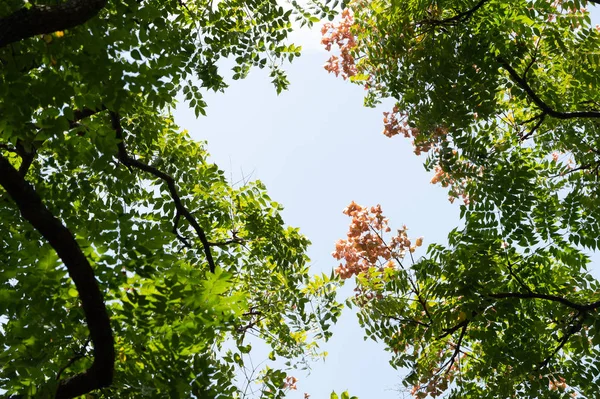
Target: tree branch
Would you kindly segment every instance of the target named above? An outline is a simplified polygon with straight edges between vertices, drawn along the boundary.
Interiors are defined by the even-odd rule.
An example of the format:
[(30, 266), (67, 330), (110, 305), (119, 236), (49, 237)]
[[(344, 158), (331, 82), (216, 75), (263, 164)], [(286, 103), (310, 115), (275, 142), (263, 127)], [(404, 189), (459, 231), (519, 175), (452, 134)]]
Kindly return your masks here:
[(96, 110), (90, 108), (86, 108), (75, 110), (73, 112), (73, 119), (69, 120), (69, 124), (70, 128), (74, 128), (79, 126), (81, 126), (77, 123), (83, 119), (84, 119), (94, 115), (106, 109), (103, 105), (100, 109), (96, 109)]
[(382, 316), (392, 320), (397, 321), (401, 323), (410, 323), (418, 325), (429, 328), (431, 326), (430, 323), (425, 323), (418, 320), (407, 318), (398, 317), (384, 314), (382, 314)]
[(0, 150), (4, 150), (8, 152), (17, 153), (17, 150), (9, 145), (4, 143), (0, 143)]
[(173, 232), (186, 248), (192, 248), (191, 244), (190, 244), (188, 239), (179, 233), (178, 229), (181, 216), (181, 213), (176, 210), (176, 214), (174, 219), (172, 232)]
[(541, 114), (535, 117), (536, 118), (540, 118), (528, 133), (519, 137), (520, 141), (524, 141), (530, 138), (537, 130), (542, 124), (543, 123), (545, 119), (547, 114), (543, 111)]
[(33, 146), (30, 147), (30, 151), (27, 151), (23, 145), (21, 140), (18, 140), (16, 148), (18, 153), (22, 160), (21, 164), (18, 170), (21, 176), (25, 177), (32, 163), (35, 158), (36, 152), (36, 148)]
[[(443, 328), (444, 333), (437, 337), (438, 340), (446, 337), (447, 336), (452, 334), (458, 330), (462, 328), (466, 328), (466, 326), (473, 320), (471, 319), (466, 319), (464, 320), (458, 324), (450, 328), (444, 329)], [(477, 312), (473, 312), (473, 316), (475, 316)]]
[(62, 373), (78, 360), (83, 358), (86, 357), (86, 352), (85, 354), (86, 349), (89, 344), (90, 340), (89, 336), (88, 338), (80, 350), (76, 352), (72, 358), (70, 358), (66, 365), (62, 367), (61, 368), (58, 372), (56, 378), (56, 380), (60, 380)]
[(447, 373), (451, 370), (453, 365), (454, 365), (456, 358), (460, 353), (460, 350), (464, 337), (466, 334), (468, 323), (465, 323), (462, 327), (460, 335), (458, 340), (455, 346), (455, 349), (451, 357), (447, 363), (447, 364), (443, 365), (440, 369), (441, 370), (446, 367), (447, 367), (447, 369), (446, 373)]
[(33, 5), (29, 8), (24, 7), (1, 19), (0, 20), (0, 48), (4, 47), (12, 43), (20, 41), (37, 35), (46, 34), (75, 27), (84, 23), (99, 13), (107, 4), (107, 0), (70, 0), (53, 6), (43, 5)]
[(0, 184), (8, 193), (18, 207), (23, 218), (27, 220), (51, 245), (66, 267), (71, 278), (77, 288), (94, 348), (94, 361), (89, 369), (70, 378), (60, 381), (55, 398), (73, 398), (103, 387), (109, 386), (112, 382), (115, 356), (114, 343), (110, 322), (101, 291), (95, 278), (93, 270), (71, 232), (49, 211), (33, 188), (11, 164), (7, 159), (0, 155)]
[(526, 299), (541, 299), (560, 303), (566, 306), (581, 312), (585, 312), (589, 311), (594, 310), (600, 307), (600, 301), (595, 302), (587, 304), (580, 304), (559, 296), (546, 294), (542, 294), (533, 292), (524, 293), (514, 292), (504, 292), (502, 293), (491, 293), (486, 295), (489, 297), (499, 299), (513, 298)]
[(214, 273), (215, 269), (215, 265), (210, 248), (211, 244), (209, 243), (205, 233), (195, 218), (191, 213), (183, 204), (177, 190), (174, 178), (166, 173), (154, 167), (133, 158), (128, 154), (124, 140), (124, 133), (120, 122), (120, 118), (117, 113), (110, 111), (112, 126), (116, 133), (116, 136), (119, 141), (118, 146), (118, 157), (119, 161), (129, 168), (133, 167), (149, 173), (166, 182), (170, 193), (176, 207), (176, 212), (185, 218), (195, 230), (203, 246), (203, 248), (209, 267), (210, 271)]
[(513, 265), (508, 258), (508, 254), (507, 256), (507, 264), (510, 276), (514, 278), (519, 284), (529, 292), (531, 293), (532, 291), (530, 287), (515, 273), (513, 269)]
[(585, 111), (563, 112), (557, 111), (552, 108), (539, 97), (523, 77), (521, 77), (513, 67), (505, 60), (501, 57), (497, 57), (497, 60), (504, 69), (508, 72), (512, 79), (528, 96), (533, 102), (542, 112), (542, 113), (559, 119), (590, 118), (600, 118), (600, 111)]
[(573, 321), (578, 318), (580, 319), (574, 324), (571, 327), (564, 335), (559, 342), (559, 344), (548, 357), (547, 357), (540, 363), (539, 368), (543, 368), (548, 365), (549, 361), (562, 349), (567, 342), (572, 336), (580, 331), (583, 324), (583, 318), (581, 313), (578, 313), (570, 320)]
[(442, 25), (451, 25), (457, 22), (463, 22), (470, 18), (473, 14), (490, 0), (480, 0), (474, 7), (468, 10), (459, 13), (452, 17), (444, 19), (428, 19), (420, 21), (419, 24)]
[(244, 245), (244, 241), (243, 239), (238, 237), (234, 237), (234, 238), (221, 242), (209, 242), (210, 247), (211, 246), (216, 246), (221, 247), (228, 246), (232, 244)]

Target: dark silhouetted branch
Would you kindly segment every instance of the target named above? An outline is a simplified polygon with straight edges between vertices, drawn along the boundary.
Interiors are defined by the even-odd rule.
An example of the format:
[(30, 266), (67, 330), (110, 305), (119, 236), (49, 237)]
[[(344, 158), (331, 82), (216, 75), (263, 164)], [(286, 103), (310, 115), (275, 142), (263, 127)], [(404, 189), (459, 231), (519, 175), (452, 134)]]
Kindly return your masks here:
[(410, 324), (414, 324), (426, 327), (430, 327), (430, 323), (425, 323), (418, 320), (407, 318), (398, 317), (389, 315), (382, 314), (382, 316), (391, 320), (397, 321), (400, 323)]
[(12, 43), (38, 35), (45, 34), (68, 29), (81, 25), (96, 15), (106, 6), (108, 0), (69, 0), (52, 6), (46, 5), (33, 5), (28, 8), (24, 7), (1, 19), (0, 20), (0, 48), (4, 47)]
[(209, 242), (210, 247), (211, 246), (216, 246), (221, 247), (228, 246), (232, 244), (244, 245), (244, 240), (238, 237), (236, 237), (222, 242)]
[(524, 299), (539, 299), (551, 301), (560, 303), (566, 306), (581, 312), (585, 312), (589, 311), (594, 310), (600, 307), (600, 301), (595, 302), (587, 304), (580, 304), (572, 301), (560, 296), (546, 294), (542, 294), (533, 292), (522, 293), (516, 292), (505, 292), (503, 293), (495, 293), (487, 294), (488, 297), (499, 299), (513, 298)]
[(456, 344), (455, 345), (455, 349), (451, 357), (446, 364), (445, 364), (439, 369), (443, 370), (446, 366), (447, 368), (446, 374), (450, 371), (456, 360), (456, 359), (460, 353), (461, 349), (462, 342), (466, 334), (468, 323), (467, 323), (462, 326), (462, 327), (460, 335), (458, 340)]
[(94, 361), (89, 369), (72, 377), (60, 381), (55, 397), (60, 399), (73, 398), (103, 387), (107, 387), (112, 383), (115, 357), (114, 342), (109, 318), (101, 291), (95, 278), (93, 270), (71, 232), (46, 207), (34, 189), (12, 165), (7, 159), (0, 155), (0, 184), (7, 192), (19, 209), (22, 216), (48, 241), (62, 261), (66, 268), (78, 291), (93, 345)]
[(151, 174), (156, 177), (165, 181), (176, 207), (176, 221), (179, 222), (179, 218), (177, 218), (177, 213), (184, 217), (190, 224), (196, 232), (203, 246), (204, 251), (209, 267), (210, 271), (214, 273), (215, 269), (215, 265), (210, 248), (211, 245), (208, 240), (204, 231), (201, 227), (196, 219), (191, 213), (183, 204), (180, 197), (173, 177), (162, 171), (141, 161), (137, 160), (129, 155), (126, 148), (124, 140), (124, 133), (120, 122), (120, 118), (118, 114), (112, 111), (110, 112), (112, 127), (116, 131), (116, 136), (119, 141), (118, 146), (118, 157), (119, 161), (129, 168), (136, 168)]
[(444, 333), (437, 337), (437, 339), (441, 339), (452, 334), (458, 330), (467, 326), (471, 321), (470, 319), (466, 319), (464, 320), (458, 324), (450, 328), (444, 329)]
[(600, 118), (600, 111), (584, 111), (562, 112), (556, 110), (552, 108), (539, 97), (531, 87), (525, 78), (521, 77), (513, 67), (505, 60), (501, 56), (496, 59), (500, 64), (509, 74), (514, 83), (516, 83), (528, 96), (535, 105), (541, 110), (543, 114), (559, 119), (590, 118)]
[(489, 0), (481, 0), (473, 7), (463, 12), (458, 13), (454, 16), (449, 18), (443, 19), (426, 19), (419, 22), (420, 25), (426, 24), (440, 26), (451, 25), (468, 20), (475, 12), (485, 5)]
[(527, 134), (521, 136), (519, 140), (524, 141), (530, 138), (537, 130), (541, 126), (545, 119), (547, 114), (544, 111), (543, 113), (537, 116), (538, 120), (536, 123), (532, 128)]

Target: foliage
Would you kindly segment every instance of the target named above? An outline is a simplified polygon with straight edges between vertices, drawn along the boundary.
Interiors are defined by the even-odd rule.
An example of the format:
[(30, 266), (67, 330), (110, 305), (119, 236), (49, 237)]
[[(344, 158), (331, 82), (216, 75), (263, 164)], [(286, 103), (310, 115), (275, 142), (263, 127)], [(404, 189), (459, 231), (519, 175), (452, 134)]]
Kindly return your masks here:
[[(323, 45), (340, 52), (326, 64), (326, 69), (366, 88), (366, 105), (373, 105), (385, 98), (394, 98), (395, 108), (384, 115), (384, 135), (401, 135), (413, 140), (415, 154), (427, 153), (426, 168), (435, 172), (432, 182), (448, 187), (451, 202), (460, 197), (462, 226), (449, 233), (447, 245), (431, 244), (423, 257), (407, 263), (404, 252), (389, 248), (394, 239), (383, 235), (380, 210), (361, 210), (370, 217), (352, 225), (348, 240), (339, 244), (335, 256), (343, 260), (340, 271), (356, 270), (358, 274), (360, 319), (370, 337), (384, 341), (393, 355), (392, 365), (409, 369), (405, 382), (415, 397), (493, 398), (596, 397), (599, 390), (600, 320), (598, 316), (600, 284), (590, 274), (588, 252), (598, 250), (600, 233), (600, 93), (600, 27), (592, 25), (587, 7), (596, 7), (597, 1), (456, 0), (395, 2), (357, 0), (349, 3), (340, 22), (323, 26)], [(352, 269), (353, 257), (362, 259), (360, 270)], [(385, 267), (391, 260), (398, 265)]]
[(339, 399), (341, 396), (341, 399), (357, 399), (357, 397), (355, 396), (350, 397), (348, 391), (346, 391), (342, 392), (339, 396), (334, 390), (330, 395), (330, 399)]
[[(309, 276), (305, 252), (309, 241), (296, 229), (283, 226), (280, 205), (270, 200), (260, 182), (231, 187), (215, 164), (210, 163), (203, 144), (194, 141), (174, 124), (169, 113), (180, 90), (197, 115), (205, 113), (204, 90), (223, 91), (227, 85), (218, 60), (235, 57), (232, 79), (244, 78), (252, 66), (268, 67), (278, 92), (288, 85), (280, 65), (298, 55), (301, 48), (285, 43), (294, 17), (308, 23), (332, 10), (318, 7), (284, 9), (274, 1), (175, 1), (97, 0), (35, 1), (10, 0), (0, 4), (0, 186), (0, 309), (0, 384), (7, 395), (68, 398), (93, 392), (94, 397), (241, 397), (244, 384), (259, 382), (261, 398), (281, 398), (287, 390), (285, 369), (318, 354), (318, 341), (329, 337), (328, 325), (338, 317), (340, 306), (335, 300), (335, 276)], [(271, 347), (271, 359), (282, 359), (258, 371), (256, 381), (244, 381), (240, 376), (251, 349), (250, 334)]]

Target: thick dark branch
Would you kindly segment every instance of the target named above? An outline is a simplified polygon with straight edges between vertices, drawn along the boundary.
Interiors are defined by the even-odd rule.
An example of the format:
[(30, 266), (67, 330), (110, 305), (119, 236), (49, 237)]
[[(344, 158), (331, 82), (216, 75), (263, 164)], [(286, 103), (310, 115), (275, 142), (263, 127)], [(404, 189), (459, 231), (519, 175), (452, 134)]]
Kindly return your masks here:
[(593, 163), (589, 163), (583, 164), (575, 168), (571, 169), (565, 173), (563, 174), (566, 175), (580, 171), (588, 170), (592, 169), (592, 173), (593, 172), (597, 174), (599, 169), (600, 169), (600, 161), (596, 161)]
[(4, 143), (0, 143), (0, 150), (3, 150), (14, 153), (17, 153), (17, 149)]
[(8, 193), (18, 207), (23, 218), (27, 220), (51, 245), (64, 264), (79, 293), (86, 320), (94, 347), (94, 361), (89, 369), (70, 378), (61, 381), (57, 391), (56, 398), (71, 398), (79, 396), (100, 388), (109, 386), (112, 382), (115, 356), (114, 343), (110, 322), (101, 291), (95, 278), (93, 270), (71, 232), (49, 211), (33, 188), (10, 163), (7, 159), (0, 155), (0, 184)]
[(468, 10), (459, 13), (452, 17), (444, 19), (427, 19), (419, 22), (419, 24), (442, 25), (452, 25), (458, 22), (463, 22), (467, 20), (478, 10), (490, 0), (480, 0), (474, 7)]
[(74, 128), (80, 126), (78, 122), (84, 119), (94, 115), (106, 109), (103, 106), (101, 109), (93, 110), (95, 109), (86, 108), (78, 110), (74, 110), (73, 113), (73, 119), (69, 121), (70, 128)]
[(24, 154), (22, 162), (19, 168), (19, 172), (22, 176), (26, 175), (35, 157), (35, 149), (34, 149), (30, 152)]
[(133, 167), (149, 173), (162, 180), (167, 184), (169, 191), (176, 207), (176, 212), (183, 216), (195, 230), (203, 246), (204, 251), (209, 267), (210, 271), (214, 273), (215, 269), (215, 264), (211, 252), (209, 243), (205, 233), (195, 218), (191, 213), (183, 204), (177, 190), (174, 178), (166, 173), (156, 168), (138, 160), (130, 156), (127, 151), (124, 140), (124, 133), (120, 122), (120, 118), (118, 114), (110, 111), (112, 126), (116, 133), (116, 136), (119, 141), (118, 146), (118, 155), (119, 161), (129, 168)]
[(209, 242), (209, 245), (212, 246), (225, 247), (230, 245), (233, 244), (243, 245), (244, 244), (244, 240), (238, 237), (237, 237), (221, 242)]
[(463, 12), (459, 13), (453, 17), (446, 19), (445, 19), (441, 21), (445, 23), (456, 22), (454, 21), (459, 22), (464, 21), (468, 19), (478, 10), (486, 3), (490, 0), (480, 0), (474, 7), (470, 9)]
[(20, 139), (17, 143), (17, 153), (21, 156), (22, 160), (21, 164), (18, 171), (24, 177), (27, 173), (34, 159), (35, 159), (36, 151), (35, 147), (31, 146), (30, 150), (28, 152), (23, 145)]
[(61, 31), (75, 27), (84, 23), (99, 13), (107, 4), (107, 0), (69, 0), (52, 6), (42, 5), (34, 5), (28, 9), (24, 7), (5, 17), (0, 20), (0, 48), (4, 47), (15, 42), (38, 35), (51, 33), (57, 31)]
[(450, 328), (444, 329), (443, 328), (444, 333), (437, 337), (437, 339), (441, 339), (452, 334), (458, 330), (462, 328), (465, 328), (471, 321), (470, 319), (466, 319), (464, 320), (458, 324)]
[(541, 299), (560, 303), (566, 306), (581, 312), (585, 312), (589, 311), (594, 310), (600, 307), (600, 301), (595, 302), (587, 304), (580, 304), (559, 296), (553, 295), (536, 293), (532, 292), (525, 293), (511, 292), (505, 292), (503, 293), (495, 293), (487, 294), (488, 297), (499, 299), (513, 298), (526, 299)]
[(544, 102), (535, 92), (524, 78), (520, 76), (514, 68), (505, 60), (501, 56), (496, 59), (504, 69), (508, 72), (512, 79), (528, 96), (531, 100), (542, 112), (544, 114), (560, 119), (589, 118), (600, 118), (600, 111), (583, 111), (563, 112), (557, 111)]

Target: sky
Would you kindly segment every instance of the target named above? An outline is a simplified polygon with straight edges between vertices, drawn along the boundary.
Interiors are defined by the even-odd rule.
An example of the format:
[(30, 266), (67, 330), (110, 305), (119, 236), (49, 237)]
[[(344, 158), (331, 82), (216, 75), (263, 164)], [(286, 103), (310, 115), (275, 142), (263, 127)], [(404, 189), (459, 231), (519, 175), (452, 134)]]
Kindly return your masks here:
[[(267, 71), (253, 70), (247, 79), (234, 82), (224, 94), (207, 95), (207, 117), (196, 118), (183, 102), (176, 110), (175, 119), (179, 125), (189, 130), (193, 138), (208, 141), (208, 149), (215, 163), (236, 181), (243, 176), (261, 180), (266, 185), (271, 198), (285, 206), (283, 217), (287, 224), (297, 227), (313, 242), (309, 250), (312, 272), (329, 272), (338, 265), (331, 255), (336, 240), (345, 238), (350, 219), (341, 212), (352, 200), (364, 205), (381, 204), (392, 225), (398, 227), (406, 224), (412, 237), (425, 236), (425, 243), (444, 241), (447, 233), (458, 221), (458, 207), (449, 203), (444, 189), (430, 184), (431, 175), (422, 168), (423, 158), (416, 157), (408, 140), (402, 138), (390, 139), (382, 135), (382, 113), (391, 109), (390, 104), (374, 109), (363, 107), (364, 89), (329, 74), (322, 68), (329, 55), (319, 45), (320, 35), (317, 31), (295, 36), (294, 41), (303, 45), (303, 55), (286, 68), (291, 85), (289, 89), (278, 96), (270, 83)], [(313, 364), (310, 376), (298, 371), (298, 392), (291, 394), (290, 398), (302, 398), (304, 392), (311, 394), (311, 399), (328, 398), (332, 390), (340, 391), (347, 390), (360, 398), (398, 398), (397, 386), (401, 375), (389, 366), (389, 356), (381, 345), (363, 339), (364, 334), (352, 312), (346, 310), (334, 330), (333, 339), (321, 348), (329, 353), (326, 361)], [(344, 290), (344, 297), (351, 295), (353, 283), (349, 281)]]
[[(182, 102), (175, 112), (175, 122), (188, 130), (194, 139), (208, 141), (208, 150), (214, 162), (236, 181), (243, 177), (260, 180), (266, 185), (271, 198), (285, 206), (283, 217), (287, 224), (297, 227), (313, 242), (309, 250), (312, 272), (329, 272), (338, 265), (331, 256), (336, 240), (345, 237), (350, 220), (341, 211), (353, 200), (362, 205), (381, 205), (393, 228), (408, 225), (410, 237), (424, 236), (425, 243), (445, 242), (447, 233), (459, 223), (458, 204), (450, 205), (445, 189), (430, 184), (432, 173), (425, 172), (422, 164), (425, 158), (414, 155), (409, 140), (397, 136), (392, 139), (383, 136), (382, 112), (391, 110), (392, 104), (388, 103), (374, 109), (363, 107), (364, 89), (327, 73), (322, 67), (329, 55), (320, 45), (320, 33), (316, 30), (295, 32), (291, 41), (303, 46), (303, 55), (286, 68), (291, 87), (278, 96), (266, 71), (253, 70), (246, 80), (233, 82), (224, 94), (206, 94), (207, 116), (196, 119), (193, 112)], [(346, 309), (341, 319), (333, 330), (333, 338), (321, 348), (329, 353), (325, 362), (313, 363), (310, 376), (303, 372), (292, 373), (298, 378), (298, 391), (289, 395), (290, 399), (303, 398), (303, 392), (309, 393), (312, 399), (328, 398), (332, 390), (339, 392), (346, 390), (362, 399), (394, 399), (404, 397), (398, 390), (402, 375), (388, 364), (390, 357), (381, 344), (365, 339), (354, 313)], [(353, 293), (351, 281), (342, 292), (347, 297)], [(600, 12), (595, 9), (593, 19), (600, 24)]]

